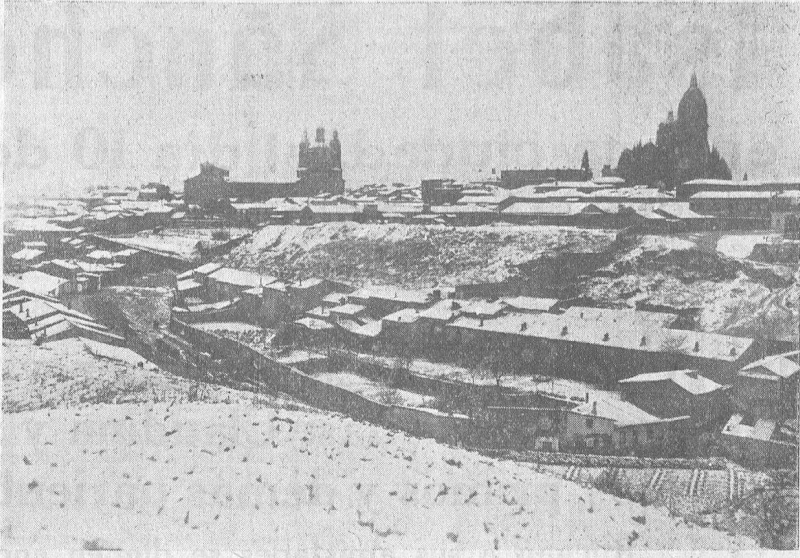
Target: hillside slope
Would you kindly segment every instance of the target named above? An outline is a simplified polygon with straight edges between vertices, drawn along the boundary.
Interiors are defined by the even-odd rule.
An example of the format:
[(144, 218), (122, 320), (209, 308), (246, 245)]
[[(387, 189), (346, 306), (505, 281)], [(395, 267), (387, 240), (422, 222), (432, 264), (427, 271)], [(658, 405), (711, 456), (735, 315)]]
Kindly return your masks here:
[[(600, 302), (632, 306), (639, 302), (700, 310), (698, 327), (707, 331), (717, 331), (782, 340), (796, 339), (798, 289), (794, 271), (786, 267), (758, 264), (718, 252), (716, 233), (685, 236), (647, 235), (615, 242), (617, 231), (585, 230), (568, 227), (498, 225), (474, 227), (454, 227), (427, 225), (331, 223), (308, 226), (267, 226), (224, 258), (229, 265), (281, 275), (288, 279), (313, 275), (335, 278), (357, 284), (388, 284), (411, 287), (511, 281), (522, 294), (567, 298), (581, 295)], [(728, 254), (746, 254), (734, 242), (720, 243)]]
[[(414, 550), (635, 549), (735, 549), (756, 547), (751, 539), (689, 525), (658, 508), (649, 508), (539, 473), (526, 464), (496, 460), (347, 419), (266, 398), (254, 405), (251, 395), (191, 402), (180, 396), (182, 388), (178, 381), (173, 396), (157, 402), (143, 398), (116, 404), (94, 404), (97, 385), (87, 380), (108, 373), (106, 360), (91, 358), (75, 363), (70, 392), (80, 391), (79, 406), (66, 406), (67, 398), (53, 399), (43, 409), (3, 414), (2, 455), (4, 515), (0, 529), (3, 550), (64, 549), (180, 550), (267, 549), (294, 553), (322, 549), (373, 550)], [(56, 373), (62, 353), (73, 351), (64, 340), (47, 352), (24, 342), (3, 342), (17, 357), (8, 373), (13, 382), (23, 382), (32, 401), (36, 400), (49, 375), (35, 376), (41, 366)], [(122, 364), (110, 372), (121, 381), (138, 373), (138, 366)]]
[(267, 226), (255, 233), (252, 239), (233, 250), (225, 260), (236, 267), (283, 274), (289, 278), (320, 275), (354, 283), (394, 284), (415, 287), (503, 281), (519, 274), (519, 266), (556, 251), (586, 254), (610, 250), (616, 235), (611, 231), (587, 230), (568, 227), (501, 226), (457, 227), (433, 225), (328, 223), (311, 226)]

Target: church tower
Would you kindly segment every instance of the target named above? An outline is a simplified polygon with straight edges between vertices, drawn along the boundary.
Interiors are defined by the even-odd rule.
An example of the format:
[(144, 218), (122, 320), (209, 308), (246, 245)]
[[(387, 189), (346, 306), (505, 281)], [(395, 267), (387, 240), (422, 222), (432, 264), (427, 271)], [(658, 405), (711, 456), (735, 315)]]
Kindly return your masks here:
[(330, 143), (331, 155), (332, 156), (333, 168), (338, 169), (342, 169), (341, 158), (341, 145), (338, 136), (338, 131), (334, 129)]
[(298, 169), (305, 169), (309, 167), (309, 152), (310, 144), (308, 136), (308, 131), (304, 130), (303, 138), (300, 143), (299, 148)]
[(690, 87), (684, 94), (678, 106), (677, 130), (678, 134), (678, 151), (677, 164), (680, 180), (683, 181), (705, 176), (709, 157), (708, 130), (708, 112), (706, 100), (698, 86), (697, 77), (693, 72), (690, 82)]

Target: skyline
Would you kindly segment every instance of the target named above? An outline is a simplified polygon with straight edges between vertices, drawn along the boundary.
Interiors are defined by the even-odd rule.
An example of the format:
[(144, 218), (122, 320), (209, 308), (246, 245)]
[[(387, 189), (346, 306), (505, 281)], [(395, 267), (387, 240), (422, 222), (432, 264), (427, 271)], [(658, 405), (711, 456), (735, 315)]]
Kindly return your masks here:
[(695, 70), (709, 105), (710, 141), (730, 163), (734, 178), (775, 179), (800, 176), (800, 163), (792, 147), (800, 142), (798, 45), (800, 7), (789, 5), (452, 5), (212, 5), (109, 4), (47, 5), (7, 2), (6, 23), (4, 196), (76, 193), (96, 183), (123, 186), (160, 181), (177, 188), (207, 160), (230, 170), (232, 180), (293, 180), (302, 129), (339, 129), (345, 180), (350, 187), (377, 182), (418, 183), (422, 177), (440, 175), (462, 179), (490, 169), (577, 166), (586, 148), (595, 174), (607, 163), (615, 167), (621, 150), (639, 141), (654, 140), (657, 126), (677, 104)]

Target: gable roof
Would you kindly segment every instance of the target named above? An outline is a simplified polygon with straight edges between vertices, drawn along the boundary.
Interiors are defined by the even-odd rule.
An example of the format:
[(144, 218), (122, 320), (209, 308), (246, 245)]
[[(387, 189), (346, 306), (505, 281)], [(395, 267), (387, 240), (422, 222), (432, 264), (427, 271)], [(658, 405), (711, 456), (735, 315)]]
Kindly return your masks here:
[(798, 363), (798, 355), (800, 355), (800, 351), (790, 351), (790, 352), (769, 356), (749, 364), (740, 370), (740, 374), (745, 375), (749, 375), (755, 373), (764, 373), (787, 379), (800, 371), (800, 366)]
[(658, 372), (641, 374), (620, 381), (619, 383), (629, 384), (666, 382), (672, 382), (685, 391), (693, 395), (700, 395), (713, 392), (725, 387), (699, 374), (692, 370), (673, 370)]

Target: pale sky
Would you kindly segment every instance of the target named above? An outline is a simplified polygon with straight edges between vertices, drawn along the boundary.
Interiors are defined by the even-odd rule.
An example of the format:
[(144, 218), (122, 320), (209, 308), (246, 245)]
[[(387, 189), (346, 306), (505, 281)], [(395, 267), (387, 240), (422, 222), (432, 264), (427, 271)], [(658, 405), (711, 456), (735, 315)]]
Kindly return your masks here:
[(746, 171), (751, 179), (800, 177), (800, 6), (767, 3), (751, 5), (541, 4), (250, 5), (246, 4), (57, 4), (5, 2), (4, 195), (8, 198), (80, 192), (90, 185), (129, 186), (157, 180), (179, 189), (205, 159), (230, 169), (232, 178), (256, 180), (292, 180), (303, 128), (338, 128), (347, 187), (376, 182), (416, 183), (425, 176), (469, 177), (493, 168), (577, 167), (586, 148), (596, 173), (606, 162), (615, 166), (622, 148), (655, 137), (657, 126), (677, 105), (694, 69), (710, 109), (710, 138), (730, 164), (736, 179)]

